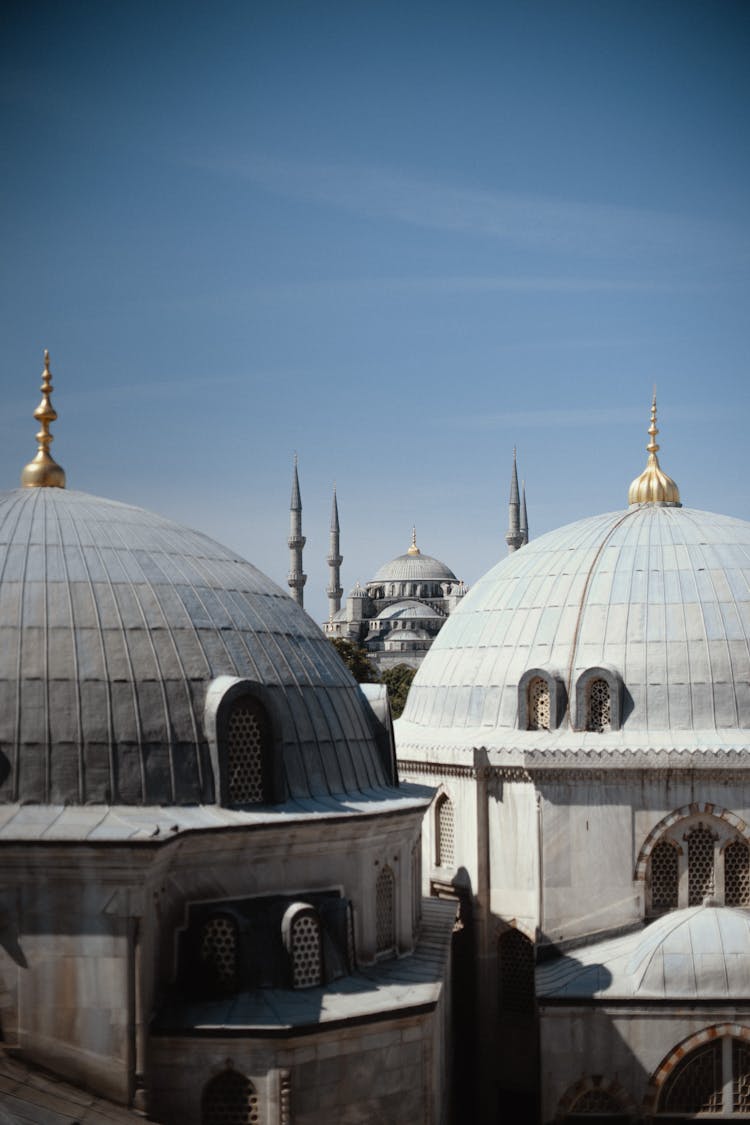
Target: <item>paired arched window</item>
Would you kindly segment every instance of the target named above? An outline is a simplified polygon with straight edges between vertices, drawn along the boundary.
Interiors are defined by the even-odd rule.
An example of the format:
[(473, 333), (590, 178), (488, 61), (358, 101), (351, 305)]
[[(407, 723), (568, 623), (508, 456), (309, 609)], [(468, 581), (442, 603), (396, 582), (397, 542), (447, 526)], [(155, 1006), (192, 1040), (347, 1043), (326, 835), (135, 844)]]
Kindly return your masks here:
[(528, 711), (527, 730), (551, 730), (551, 704), (549, 683), (540, 676), (534, 676), (528, 686)]
[(501, 1018), (507, 1014), (528, 1014), (534, 1012), (535, 992), (534, 971), (535, 959), (533, 943), (517, 928), (509, 928), (501, 934), (498, 940), (498, 1005)]
[(718, 817), (703, 815), (682, 818), (669, 826), (652, 848), (647, 869), (647, 913), (657, 915), (672, 909), (701, 905), (707, 897), (725, 906), (750, 906), (750, 845), (731, 824)]
[(387, 864), (382, 867), (376, 881), (375, 892), (376, 940), (376, 954), (380, 955), (392, 952), (395, 948), (395, 881), (394, 874), (390, 866)]
[(611, 699), (610, 686), (604, 678), (594, 678), (588, 683), (586, 714), (586, 730), (602, 733), (611, 729)]
[(725, 1035), (698, 1046), (679, 1061), (662, 1086), (657, 1103), (657, 1120), (660, 1115), (715, 1114), (721, 1119), (726, 1115), (750, 1115), (750, 1043), (743, 1039)]
[(440, 867), (453, 867), (455, 863), (455, 829), (453, 804), (447, 794), (441, 794), (436, 802), (435, 818), (436, 864)]
[(612, 667), (605, 665), (588, 669), (580, 675), (576, 683), (575, 716), (575, 729), (601, 733), (620, 729), (622, 717), (623, 684), (619, 673)]
[(566, 693), (562, 678), (557, 670), (545, 667), (527, 669), (520, 679), (518, 687), (518, 712), (519, 728), (523, 730), (540, 731), (549, 731), (557, 728), (565, 712)]
[(234, 1070), (229, 1069), (208, 1082), (203, 1091), (201, 1125), (256, 1125), (260, 1120), (260, 1111), (258, 1095), (251, 1081)]

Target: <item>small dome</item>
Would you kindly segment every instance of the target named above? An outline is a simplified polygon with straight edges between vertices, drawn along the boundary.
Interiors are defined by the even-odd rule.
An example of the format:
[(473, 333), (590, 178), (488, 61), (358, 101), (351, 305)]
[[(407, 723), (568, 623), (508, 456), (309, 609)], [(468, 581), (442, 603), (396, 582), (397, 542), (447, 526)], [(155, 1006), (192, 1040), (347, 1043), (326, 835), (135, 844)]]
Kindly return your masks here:
[(375, 738), (368, 705), (329, 641), (292, 599), (257, 569), (211, 539), (141, 509), (60, 488), (30, 488), (0, 494), (0, 803), (206, 805), (216, 801), (205, 710), (210, 687), (233, 677), (259, 686), (274, 723), (274, 746), (285, 790), (290, 797), (328, 796), (388, 784)]
[(391, 604), (381, 611), (377, 616), (377, 620), (427, 618), (432, 620), (441, 616), (429, 606), (417, 601), (405, 601)]
[(659, 999), (705, 1000), (750, 998), (750, 912), (739, 908), (701, 906), (670, 912), (638, 932), (585, 947), (542, 965), (537, 972), (537, 990), (540, 997)]
[(357, 582), (348, 594), (348, 598), (363, 599), (369, 597), (368, 591)]

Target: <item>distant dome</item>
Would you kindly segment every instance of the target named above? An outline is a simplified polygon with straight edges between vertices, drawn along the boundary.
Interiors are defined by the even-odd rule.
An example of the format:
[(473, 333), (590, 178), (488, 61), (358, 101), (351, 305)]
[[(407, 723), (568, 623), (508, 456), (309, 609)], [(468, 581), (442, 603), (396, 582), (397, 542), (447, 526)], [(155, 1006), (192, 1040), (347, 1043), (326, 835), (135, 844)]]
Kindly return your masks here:
[(348, 597), (357, 599), (362, 598), (366, 598), (369, 596), (367, 590), (358, 583), (350, 590)]
[[(745, 743), (750, 725), (750, 522), (685, 508), (649, 504), (582, 520), (534, 540), (490, 570), (461, 601), (437, 637), (414, 680), (399, 731), (400, 746), (438, 741), (470, 746), (554, 748), (555, 740), (583, 745), (668, 745), (691, 748), (686, 732), (706, 732), (704, 746)], [(569, 712), (562, 715), (558, 731), (519, 731), (519, 682), (536, 667), (556, 675), (571, 707), (579, 676), (598, 667), (610, 669), (622, 682), (622, 729), (604, 734), (571, 731)]]
[(722, 998), (750, 999), (750, 912), (739, 908), (701, 906), (670, 912), (638, 932), (577, 949), (574, 957), (562, 957), (544, 964), (537, 970), (537, 990), (540, 997), (590, 998), (595, 996), (611, 998), (708, 1000)]
[(417, 601), (406, 601), (390, 604), (377, 615), (377, 620), (410, 619), (423, 618), (432, 619), (442, 616), (429, 606)]
[(221, 676), (259, 684), (274, 719), (274, 748), (287, 796), (304, 798), (366, 789), (387, 783), (365, 700), (336, 653), (311, 619), (260, 571), (206, 536), (134, 507), (59, 488), (36, 488), (0, 493), (0, 801), (36, 803), (207, 804), (216, 799), (205, 719), (208, 689)]
[(393, 559), (379, 568), (371, 582), (375, 583), (382, 582), (458, 581), (453, 572), (442, 562), (428, 555), (406, 553)]

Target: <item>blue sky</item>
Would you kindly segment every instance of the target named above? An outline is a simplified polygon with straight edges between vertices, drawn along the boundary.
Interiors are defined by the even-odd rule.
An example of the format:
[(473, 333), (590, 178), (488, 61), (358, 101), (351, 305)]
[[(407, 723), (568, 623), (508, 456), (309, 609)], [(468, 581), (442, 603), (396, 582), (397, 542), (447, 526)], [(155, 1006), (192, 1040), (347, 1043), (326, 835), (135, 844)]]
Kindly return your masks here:
[(238, 550), (284, 584), (292, 458), (299, 453), (306, 536), (306, 606), (317, 619), (324, 617), (331, 487), (338, 483), (346, 589), (408, 546), (413, 521), (423, 550), (442, 559), (470, 584), (503, 554), (512, 445), (527, 483), (532, 535), (585, 515), (624, 507), (628, 482), (643, 468), (652, 384), (658, 384), (663, 467), (679, 482), (685, 504), (750, 518), (745, 452), (750, 421), (748, 294), (750, 289), (749, 5), (741, 1), (529, 0), (522, 2), (199, 3), (6, 1), (0, 10), (0, 106), (1, 122), (0, 483), (10, 489), (32, 453), (42, 349), (50, 348), (59, 416), (53, 452), (67, 470), (69, 486), (145, 506), (203, 530)]

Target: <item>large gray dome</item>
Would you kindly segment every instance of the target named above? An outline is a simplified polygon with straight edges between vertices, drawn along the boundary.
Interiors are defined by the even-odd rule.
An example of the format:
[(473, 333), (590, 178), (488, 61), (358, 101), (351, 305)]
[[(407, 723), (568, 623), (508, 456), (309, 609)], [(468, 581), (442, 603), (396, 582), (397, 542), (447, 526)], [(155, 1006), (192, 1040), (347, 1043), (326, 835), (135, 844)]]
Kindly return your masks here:
[(444, 563), (430, 556), (419, 553), (406, 553), (393, 559), (379, 568), (374, 577), (369, 584), (381, 582), (458, 581), (455, 575)]
[[(699, 741), (694, 732), (704, 732), (706, 745), (745, 743), (750, 723), (750, 524), (733, 518), (677, 507), (648, 504), (576, 522), (529, 543), (490, 570), (458, 605), (439, 634), (414, 680), (399, 731), (399, 747), (439, 742), (463, 746), (533, 749), (566, 745), (636, 745), (689, 747)], [(622, 684), (621, 724), (606, 734), (584, 732), (571, 718), (577, 683), (591, 668)], [(519, 702), (521, 679), (535, 668), (559, 677), (564, 706), (556, 730), (520, 730)]]
[(256, 684), (273, 716), (275, 753), (280, 756), (283, 793), (298, 798), (356, 791), (388, 783), (366, 701), (333, 649), (312, 620), (291, 599), (258, 570), (209, 538), (140, 509), (60, 488), (36, 488), (0, 493), (0, 801), (54, 803), (191, 804), (216, 800), (205, 722), (208, 689), (220, 676)]

